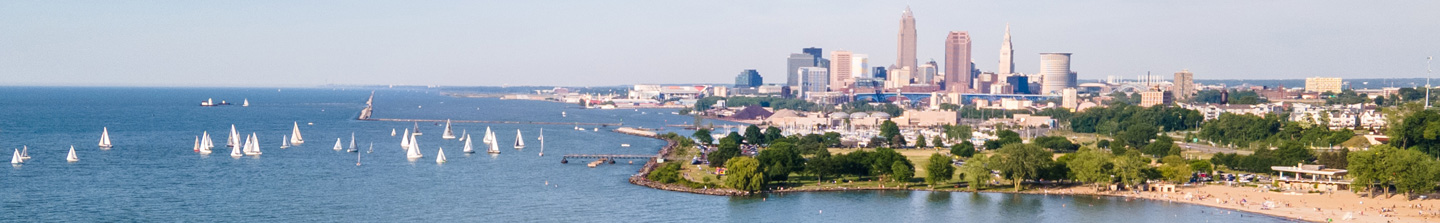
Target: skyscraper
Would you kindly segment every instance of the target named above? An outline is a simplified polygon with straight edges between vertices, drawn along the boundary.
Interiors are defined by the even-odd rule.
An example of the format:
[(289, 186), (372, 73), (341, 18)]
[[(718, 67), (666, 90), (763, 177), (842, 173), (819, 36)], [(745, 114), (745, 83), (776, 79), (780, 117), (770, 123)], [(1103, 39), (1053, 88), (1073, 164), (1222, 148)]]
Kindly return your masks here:
[(809, 95), (809, 92), (825, 92), (829, 84), (830, 79), (827, 68), (819, 67), (800, 67), (798, 73), (800, 73), (802, 82), (801, 90), (805, 95)]
[(799, 87), (801, 83), (800, 79), (803, 74), (799, 73), (799, 67), (811, 67), (816, 66), (816, 57), (810, 54), (800, 53), (792, 53), (787, 59), (787, 68), (785, 72), (787, 73), (787, 80), (786, 85)]
[(851, 65), (850, 76), (853, 78), (869, 78), (873, 77), (868, 66), (868, 54), (851, 54)]
[(763, 84), (763, 78), (759, 75), (757, 71), (753, 69), (747, 69), (739, 73), (736, 78), (736, 82), (735, 87), (739, 88), (750, 87), (755, 87), (759, 86)]
[(854, 78), (851, 71), (852, 63), (852, 53), (848, 51), (840, 50), (831, 52), (831, 64), (829, 70), (831, 80), (829, 82), (830, 90), (834, 91), (838, 91), (847, 87)]
[(968, 37), (968, 32), (964, 31), (951, 31), (946, 38), (945, 53), (945, 84), (944, 89), (951, 92), (968, 93), (972, 92), (970, 89), (972, 81), (971, 75), (972, 69), (971, 64), (971, 41)]
[(1186, 69), (1181, 71), (1174, 74), (1174, 87), (1173, 91), (1174, 95), (1177, 99), (1186, 99), (1195, 93), (1194, 90), (1193, 74)]
[(928, 62), (920, 65), (920, 66), (917, 70), (918, 74), (914, 74), (915, 83), (926, 84), (934, 84), (935, 77), (938, 72), (937, 66), (935, 61), (932, 60)]
[(1069, 85), (1071, 72), (1069, 63), (1071, 53), (1041, 53), (1041, 68), (1040, 73), (1043, 80), (1041, 90), (1038, 94), (1047, 94), (1058, 93)]
[(1006, 75), (1014, 73), (1013, 53), (1014, 51), (1012, 47), (1010, 31), (1009, 25), (1007, 23), (1006, 27), (1001, 48), (1000, 47), (999, 69), (997, 70), (997, 74)]
[(915, 22), (908, 5), (902, 14), (898, 38), (898, 47), (896, 67), (903, 69), (913, 69), (917, 68), (916, 51), (916, 35)]
[(822, 48), (808, 47), (810, 48), (804, 48), (803, 47), (802, 52), (806, 54), (812, 55), (818, 59), (823, 57), (823, 52)]

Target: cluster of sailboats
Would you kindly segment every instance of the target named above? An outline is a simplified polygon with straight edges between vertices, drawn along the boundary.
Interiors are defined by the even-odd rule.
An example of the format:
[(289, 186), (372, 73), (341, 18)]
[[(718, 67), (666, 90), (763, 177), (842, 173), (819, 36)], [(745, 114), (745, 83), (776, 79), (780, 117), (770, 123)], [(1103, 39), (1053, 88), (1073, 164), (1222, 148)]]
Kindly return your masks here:
[[(252, 132), (247, 135), (241, 135), (235, 125), (231, 125), (229, 133), (225, 142), (226, 146), (231, 148), (230, 157), (258, 156), (262, 154), (258, 134)], [(416, 159), (425, 157), (420, 151), (421, 147), (418, 143), (417, 136), (421, 135), (417, 123), (413, 132), (409, 129), (405, 129), (401, 141), (401, 145), (408, 159)], [(465, 131), (458, 135), (454, 134), (448, 119), (441, 137), (446, 140), (457, 139), (464, 142), (463, 153), (476, 153), (472, 136)], [(202, 155), (211, 154), (216, 146), (212, 137), (207, 130), (200, 135), (195, 137), (191, 147), (193, 151)], [(495, 133), (488, 126), (481, 140), (488, 154), (497, 154), (501, 153), (498, 139)], [(305, 143), (297, 121), (294, 121), (291, 134), (287, 136), (282, 136), (281, 149)], [(352, 133), (348, 146), (344, 146), (342, 138), (337, 138), (333, 149), (337, 151), (343, 150), (350, 152), (359, 153), (354, 133)], [(20, 149), (15, 149), (11, 163), (17, 165), (21, 164), (30, 159), (27, 145)], [(108, 127), (104, 127), (98, 145), (103, 150), (107, 150), (113, 147), (108, 131)], [(522, 132), (517, 128), (514, 143), (512, 147), (518, 150), (526, 147)], [(544, 156), (544, 129), (541, 129), (538, 138), (540, 145), (539, 156)], [(79, 160), (72, 145), (66, 159), (71, 163)], [(442, 147), (436, 154), (436, 163), (443, 163), (447, 161)], [(373, 143), (367, 153), (373, 153)], [(391, 136), (396, 136), (396, 131), (392, 129)], [(359, 165), (359, 157), (357, 153), (357, 165)]]

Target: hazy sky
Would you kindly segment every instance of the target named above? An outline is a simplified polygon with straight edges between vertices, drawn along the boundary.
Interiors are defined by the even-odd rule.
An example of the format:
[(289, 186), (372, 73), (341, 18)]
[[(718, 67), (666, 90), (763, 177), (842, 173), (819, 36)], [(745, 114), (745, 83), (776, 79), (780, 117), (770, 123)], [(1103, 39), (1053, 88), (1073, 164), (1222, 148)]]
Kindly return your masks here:
[(785, 57), (805, 47), (822, 47), (828, 53), (839, 48), (869, 55), (873, 67), (894, 63), (899, 14), (909, 4), (917, 20), (919, 60), (943, 61), (943, 40), (948, 30), (970, 31), (975, 64), (983, 71), (996, 71), (998, 52), (1005, 23), (1011, 24), (1018, 72), (1037, 73), (1040, 52), (1073, 52), (1072, 68), (1085, 80), (1114, 75), (1131, 78), (1149, 71), (1166, 76), (1183, 68), (1193, 71), (1198, 79), (1267, 79), (1336, 76), (1349, 78), (1424, 77), (1426, 56), (1440, 56), (1440, 1), (1084, 1), (778, 1), (0, 1), (0, 85), (215, 86), (308, 86), (324, 84), (551, 85), (612, 85), (638, 83), (730, 83), (742, 69), (758, 69), (768, 83), (784, 83)]

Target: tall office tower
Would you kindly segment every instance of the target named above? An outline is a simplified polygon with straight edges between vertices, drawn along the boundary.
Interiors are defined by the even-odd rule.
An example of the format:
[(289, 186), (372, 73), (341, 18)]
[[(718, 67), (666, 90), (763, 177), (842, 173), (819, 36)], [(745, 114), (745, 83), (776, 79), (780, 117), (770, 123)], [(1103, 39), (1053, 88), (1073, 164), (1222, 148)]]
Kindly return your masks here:
[(966, 93), (972, 92), (970, 88), (972, 84), (971, 49), (971, 42), (966, 31), (951, 31), (946, 38), (945, 53), (945, 84), (944, 89), (951, 92)]
[(1075, 88), (1066, 88), (1062, 90), (1062, 107), (1069, 109), (1070, 111), (1074, 111), (1078, 108), (1077, 91)]
[(874, 67), (871, 73), (870, 73), (872, 77), (878, 79), (885, 80), (889, 77), (887, 72), (887, 68), (883, 67)]
[(915, 70), (919, 73), (913, 73), (914, 83), (923, 84), (933, 84), (934, 77), (938, 71), (936, 67), (936, 62), (932, 60), (932, 61), (922, 64)]
[(1193, 74), (1186, 69), (1176, 73), (1175, 72), (1173, 81), (1174, 87), (1173, 92), (1177, 99), (1188, 99), (1191, 95), (1195, 93), (1193, 78)]
[(819, 58), (823, 58), (823, 52), (822, 48), (810, 47), (808, 48), (804, 48), (802, 49), (802, 53), (812, 55), (818, 60)]
[(1073, 88), (1078, 87), (1078, 72), (1072, 71), (1067, 75), (1067, 80), (1066, 87), (1069, 88)]
[(1032, 92), (1030, 91), (1028, 77), (1023, 75), (1014, 75), (1006, 78), (1006, 83), (1012, 86), (1012, 92), (1015, 94), (1031, 94)]
[(1007, 23), (1001, 49), (1000, 47), (999, 69), (997, 70), (997, 74), (1006, 75), (1014, 73), (1013, 53), (1014, 51), (1012, 47), (1010, 31), (1009, 25)]
[(868, 55), (864, 54), (851, 54), (851, 72), (850, 74), (852, 78), (872, 78), (873, 76), (868, 65)]
[(848, 51), (840, 50), (838, 51), (832, 51), (830, 56), (831, 64), (829, 67), (830, 79), (829, 83), (831, 91), (838, 91), (847, 88), (848, 85), (853, 82), (854, 78), (852, 75), (852, 58), (853, 54)]
[(750, 87), (755, 87), (759, 86), (763, 84), (763, 79), (757, 71), (753, 69), (747, 69), (739, 73), (736, 78), (736, 82), (735, 87), (739, 88)]
[(800, 73), (802, 84), (800, 89), (805, 95), (809, 95), (809, 92), (825, 92), (829, 84), (830, 79), (828, 69), (823, 67), (800, 67), (798, 73)]
[(800, 86), (800, 78), (799, 67), (811, 67), (816, 66), (816, 57), (810, 54), (800, 53), (792, 53), (787, 59), (787, 67), (786, 72), (787, 79), (786, 86)]
[(1040, 74), (1043, 80), (1041, 91), (1037, 94), (1047, 94), (1058, 93), (1069, 85), (1070, 76), (1070, 59), (1071, 53), (1041, 53), (1041, 67)]
[(907, 6), (905, 10), (902, 14), (898, 36), (898, 44), (897, 61), (894, 65), (900, 68), (913, 69), (917, 67), (916, 52), (916, 33), (914, 17), (912, 16), (910, 8)]

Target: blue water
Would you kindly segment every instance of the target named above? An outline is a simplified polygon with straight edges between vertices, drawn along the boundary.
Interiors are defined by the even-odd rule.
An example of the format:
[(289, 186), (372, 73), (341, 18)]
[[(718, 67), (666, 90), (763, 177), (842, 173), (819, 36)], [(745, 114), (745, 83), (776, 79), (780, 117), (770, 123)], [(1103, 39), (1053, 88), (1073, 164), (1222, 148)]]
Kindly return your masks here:
[[(622, 122), (627, 126), (655, 128), (694, 120), (663, 109), (617, 110), (582, 110), (570, 104), (537, 101), (447, 97), (432, 89), (228, 88), (120, 88), (0, 87), (0, 148), (7, 153), (26, 144), (33, 160), (0, 172), (0, 222), (187, 221), (256, 222), (275, 221), (376, 222), (406, 221), (479, 222), (633, 221), (666, 222), (728, 221), (733, 222), (1029, 222), (1052, 221), (1095, 222), (1275, 222), (1283, 219), (1232, 212), (1202, 206), (1089, 197), (933, 192), (833, 192), (777, 194), (755, 197), (720, 197), (654, 190), (629, 184), (626, 180), (640, 165), (620, 164), (588, 168), (581, 162), (560, 165), (558, 156), (568, 153), (654, 154), (664, 141), (623, 135), (606, 131), (575, 131), (571, 125), (496, 124), (454, 123), (457, 134), (463, 129), (479, 138), (488, 126), (497, 133), (503, 154), (461, 154), (462, 142), (441, 139), (442, 123), (418, 123), (425, 134), (419, 137), (425, 158), (407, 161), (391, 131), (414, 127), (417, 123), (353, 121), (370, 92), (375, 90), (376, 118), (446, 119), (566, 122)], [(242, 134), (257, 133), (264, 155), (230, 158), (223, 141), (232, 123)], [(374, 153), (363, 153), (358, 167), (355, 153), (331, 150), (337, 137), (348, 141), (353, 132), (362, 150), (374, 143)], [(205, 130), (215, 135), (216, 153), (204, 157), (191, 151), (193, 139)], [(298, 121), (307, 143), (281, 150), (281, 139)], [(115, 147), (104, 151), (95, 146), (102, 128), (108, 127)], [(510, 147), (517, 129), (523, 132), (529, 146), (519, 151)], [(199, 107), (198, 102), (210, 98), (229, 101), (233, 106)], [(70, 164), (63, 159), (69, 147), (74, 145), (81, 161)], [(540, 128), (545, 128), (546, 156), (538, 157)], [(443, 147), (449, 162), (436, 165), (434, 156)], [(241, 99), (249, 99), (251, 107), (239, 107)]]

